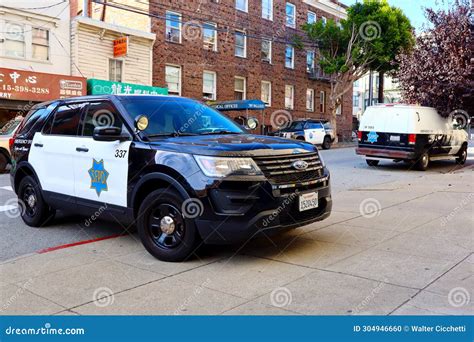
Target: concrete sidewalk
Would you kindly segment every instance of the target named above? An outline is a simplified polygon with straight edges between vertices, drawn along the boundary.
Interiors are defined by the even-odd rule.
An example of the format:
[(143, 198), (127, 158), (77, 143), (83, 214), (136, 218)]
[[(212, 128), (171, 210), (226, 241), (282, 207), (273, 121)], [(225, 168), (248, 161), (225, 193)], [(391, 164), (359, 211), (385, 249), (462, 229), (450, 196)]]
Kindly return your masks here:
[(473, 268), (474, 264), (474, 214), (473, 171), (471, 166), (453, 174), (428, 174), (413, 181), (400, 181), (335, 193), (334, 198), (334, 213), (329, 219), (276, 237), (253, 240), (242, 246), (222, 247), (208, 247), (195, 259), (182, 263), (167, 263), (156, 260), (146, 252), (136, 236), (127, 236), (40, 254), (32, 254), (0, 264), (0, 314), (181, 314), (278, 314), (282, 315), (301, 314), (378, 314), (382, 315), (395, 314), (473, 314), (474, 305), (471, 299), (474, 288)]

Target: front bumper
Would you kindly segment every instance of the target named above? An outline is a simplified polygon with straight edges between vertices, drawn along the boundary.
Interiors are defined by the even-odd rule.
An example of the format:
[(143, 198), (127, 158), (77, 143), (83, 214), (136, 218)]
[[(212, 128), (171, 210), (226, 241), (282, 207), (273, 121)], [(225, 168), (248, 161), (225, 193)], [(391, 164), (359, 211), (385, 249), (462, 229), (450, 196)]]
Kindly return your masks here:
[(414, 152), (399, 150), (379, 148), (358, 147), (356, 150), (356, 154), (360, 155), (364, 155), (369, 157), (380, 158), (395, 159), (399, 159), (410, 160), (415, 159), (415, 154)]

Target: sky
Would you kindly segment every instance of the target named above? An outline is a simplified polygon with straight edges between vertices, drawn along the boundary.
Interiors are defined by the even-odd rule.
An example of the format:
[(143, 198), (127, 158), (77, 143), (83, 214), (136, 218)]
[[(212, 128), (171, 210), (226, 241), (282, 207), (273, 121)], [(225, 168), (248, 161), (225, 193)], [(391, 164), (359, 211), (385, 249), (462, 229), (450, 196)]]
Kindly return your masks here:
[[(447, 4), (443, 4), (443, 2), (438, 0), (388, 0), (388, 2), (391, 6), (400, 7), (410, 20), (412, 24), (415, 28), (417, 32), (420, 32), (423, 24), (427, 24), (427, 21), (424, 15), (424, 8), (428, 7), (431, 8), (438, 8), (438, 9), (447, 7)], [(351, 5), (357, 2), (359, 2), (362, 0), (339, 0), (343, 3), (347, 5)]]

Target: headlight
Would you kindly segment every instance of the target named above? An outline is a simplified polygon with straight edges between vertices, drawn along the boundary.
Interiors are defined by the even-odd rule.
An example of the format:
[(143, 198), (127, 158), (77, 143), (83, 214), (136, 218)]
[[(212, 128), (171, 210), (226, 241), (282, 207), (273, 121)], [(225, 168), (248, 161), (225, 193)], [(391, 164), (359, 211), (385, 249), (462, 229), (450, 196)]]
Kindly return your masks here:
[(263, 174), (252, 158), (228, 158), (220, 157), (198, 156), (194, 156), (195, 159), (203, 173), (209, 177), (216, 177), (237, 176), (241, 175), (246, 176), (252, 176), (263, 175)]

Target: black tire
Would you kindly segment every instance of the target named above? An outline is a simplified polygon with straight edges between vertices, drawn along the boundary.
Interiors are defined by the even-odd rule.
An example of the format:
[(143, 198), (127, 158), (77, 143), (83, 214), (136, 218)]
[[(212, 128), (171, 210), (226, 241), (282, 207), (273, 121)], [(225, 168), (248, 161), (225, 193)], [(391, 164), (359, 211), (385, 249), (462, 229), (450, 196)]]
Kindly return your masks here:
[(18, 194), (19, 204), (21, 211), (21, 216), (26, 225), (33, 227), (40, 227), (45, 225), (49, 221), (53, 219), (55, 214), (55, 210), (51, 209), (48, 204), (44, 201), (39, 184), (36, 179), (30, 176), (26, 176), (21, 181), (18, 188)]
[(331, 148), (331, 140), (329, 136), (325, 136), (323, 140), (322, 147), (325, 150), (327, 150)]
[(429, 159), (429, 153), (427, 152), (425, 152), (421, 154), (415, 164), (415, 168), (420, 171), (425, 171), (428, 169), (430, 160)]
[(0, 173), (3, 172), (5, 172), (9, 163), (9, 159), (8, 156), (1, 152), (0, 153)]
[(305, 138), (303, 136), (299, 136), (295, 139), (301, 141), (305, 141)]
[(462, 165), (463, 165), (466, 163), (467, 157), (467, 145), (464, 145), (461, 149), (459, 153), (458, 152), (458, 156), (456, 159), (457, 164)]
[(367, 159), (366, 160), (367, 165), (371, 167), (375, 167), (378, 166), (379, 162), (379, 160), (375, 160)]
[[(194, 223), (193, 219), (185, 218), (182, 212), (182, 208), (184, 201), (177, 192), (169, 190), (158, 189), (150, 193), (143, 201), (140, 205), (137, 222), (138, 233), (143, 244), (147, 251), (159, 260), (173, 262), (178, 262), (187, 259), (195, 250), (200, 240), (200, 238)], [(172, 234), (166, 234), (162, 228), (162, 222), (167, 217), (171, 218), (174, 228)]]

